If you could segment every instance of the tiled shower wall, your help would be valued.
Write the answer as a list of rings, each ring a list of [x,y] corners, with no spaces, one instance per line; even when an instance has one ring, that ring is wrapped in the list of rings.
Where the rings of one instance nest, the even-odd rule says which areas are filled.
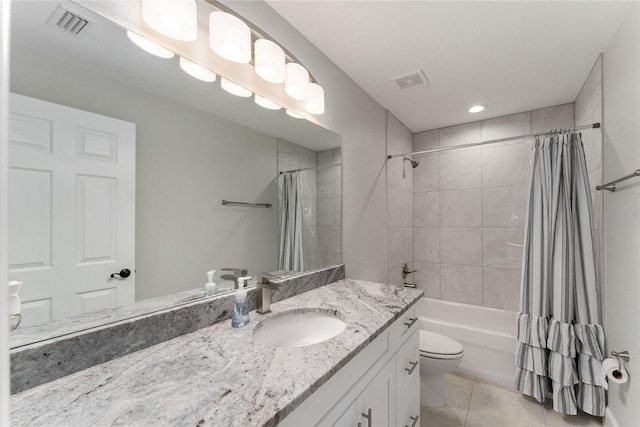
[[[305,171],[301,173],[302,180],[303,214],[305,218],[303,230],[303,247],[304,269],[309,270],[342,262],[341,231],[342,218],[341,187],[341,166],[331,168]],[[328,165],[341,164],[341,148],[317,152],[279,138],[278,143],[278,172],[282,171]],[[281,180],[279,180],[279,189],[278,210],[281,202]],[[280,224],[278,214],[278,229]]]
[[[317,220],[318,228],[319,251],[320,263],[324,266],[341,263],[341,256],[342,250],[341,243],[342,239],[341,226],[342,209],[341,192],[341,166],[317,170],[317,196],[318,216]],[[317,162],[318,166],[341,164],[341,148],[317,152]]]
[[[604,247],[604,191],[596,191],[595,187],[603,183],[603,142],[601,130],[582,131],[582,137],[585,153],[593,204],[594,244],[594,252],[596,267],[596,277],[598,288],[600,306],[604,307],[602,284],[604,255],[602,251]],[[581,90],[575,102],[575,120],[576,126],[602,122],[602,55],[596,62]]]
[[[303,251],[304,267],[306,271],[320,266],[319,244],[318,239],[317,210],[318,205],[317,196],[317,170],[304,171],[302,176],[303,182],[302,192],[303,200],[303,207],[306,216],[306,220],[303,229]],[[315,151],[282,139],[278,139],[278,173],[282,171],[312,167],[318,166],[318,153]],[[282,180],[278,177],[278,210],[280,206],[282,194]],[[280,227],[280,215],[278,215],[278,231]]]
[[[417,286],[424,290],[427,297],[510,310],[518,310],[523,233],[526,204],[526,174],[531,142],[511,141],[503,143],[417,156],[420,165],[414,170],[413,189],[414,260]],[[453,146],[553,129],[574,127],[574,103],[558,106],[423,132],[414,136],[414,151]]]
[[[404,282],[401,273],[403,263],[407,263],[411,269],[414,264],[414,228],[413,203],[414,169],[400,157],[388,160],[386,169],[387,177],[387,247],[388,260],[387,265],[388,272],[387,283],[401,286]],[[390,155],[413,152],[413,135],[410,130],[391,114],[387,111],[387,154]],[[406,280],[411,283],[413,278],[411,274]]]

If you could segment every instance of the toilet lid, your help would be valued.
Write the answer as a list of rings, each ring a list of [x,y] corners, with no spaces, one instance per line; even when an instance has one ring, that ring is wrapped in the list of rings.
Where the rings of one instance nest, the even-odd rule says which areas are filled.
[[[425,355],[446,356],[458,355],[464,352],[462,345],[453,339],[440,334],[424,330],[420,330],[420,353]]]

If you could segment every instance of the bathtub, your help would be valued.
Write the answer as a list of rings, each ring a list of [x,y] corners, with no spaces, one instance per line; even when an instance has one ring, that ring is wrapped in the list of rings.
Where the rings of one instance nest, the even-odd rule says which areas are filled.
[[[464,356],[460,365],[457,370],[462,373],[510,387],[514,387],[515,371],[515,364],[514,360],[516,327],[515,318],[515,312],[427,298],[422,298],[417,307],[417,311],[421,329],[435,332],[452,338],[459,342],[464,348]]]

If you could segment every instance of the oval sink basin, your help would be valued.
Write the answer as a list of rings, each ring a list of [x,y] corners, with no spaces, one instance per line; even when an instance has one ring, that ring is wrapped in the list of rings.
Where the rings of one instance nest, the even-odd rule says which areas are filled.
[[[307,309],[299,309],[275,314],[270,317],[259,322],[253,332],[254,339],[261,344],[273,347],[302,347],[324,342],[340,334],[346,327],[345,322],[340,319],[336,310],[317,308],[309,308]]]

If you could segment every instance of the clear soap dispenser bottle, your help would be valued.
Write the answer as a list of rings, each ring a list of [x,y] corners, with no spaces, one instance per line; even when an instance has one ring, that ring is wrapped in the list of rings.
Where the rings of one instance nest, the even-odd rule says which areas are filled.
[[[213,282],[213,278],[216,271],[217,270],[212,270],[207,272],[208,281],[205,285],[205,296],[210,296],[215,294],[216,288],[217,286],[215,282]]]
[[[249,316],[248,305],[247,292],[245,288],[246,284],[246,281],[252,278],[248,276],[238,278],[238,288],[235,294],[235,298],[233,311],[232,316],[232,328],[238,328],[244,326],[249,323]]]

